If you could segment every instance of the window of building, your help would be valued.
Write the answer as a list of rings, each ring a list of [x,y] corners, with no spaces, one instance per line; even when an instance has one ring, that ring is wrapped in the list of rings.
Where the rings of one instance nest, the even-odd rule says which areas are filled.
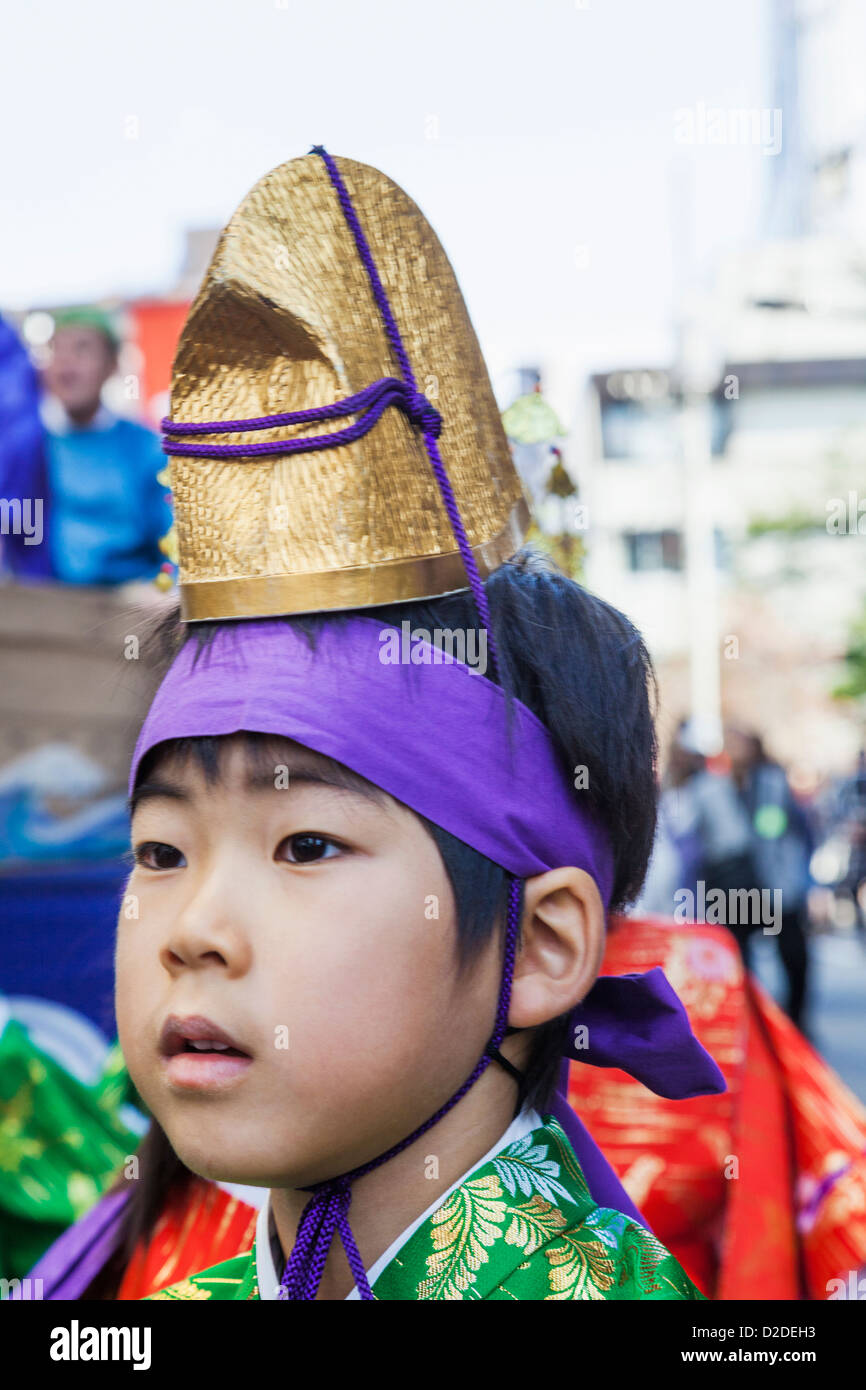
[[[668,399],[660,402],[624,401],[610,401],[603,404],[601,417],[603,454],[606,459],[622,459],[649,460],[670,457],[677,447],[672,410]]]
[[[682,533],[673,530],[629,532],[624,533],[628,569],[633,572],[641,572],[663,570],[678,571],[683,569],[683,552]]]

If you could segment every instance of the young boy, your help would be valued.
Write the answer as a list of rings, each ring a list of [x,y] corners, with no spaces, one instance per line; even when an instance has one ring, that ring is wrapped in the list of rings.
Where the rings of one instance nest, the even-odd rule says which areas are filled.
[[[186,633],[168,633],[175,657],[139,736],[130,777],[136,917],[120,916],[117,952],[118,1035],[134,1082],[184,1164],[203,1176],[269,1188],[251,1251],[155,1295],[162,1298],[495,1299],[701,1298],[679,1265],[647,1230],[576,1120],[554,1095],[564,1055],[625,1068],[666,1095],[688,1095],[724,1086],[660,973],[597,982],[607,910],[635,896],[646,868],[655,814],[649,663],[639,637],[623,617],[523,552],[505,564],[527,521],[481,356],[444,253],[416,207],[380,173],[316,150],[261,180],[228,226],[189,319],[175,367],[170,436]],[[442,416],[417,389],[410,355],[438,388]],[[310,427],[352,413],[356,423],[321,436]],[[285,254],[265,254],[275,227]],[[388,264],[390,297],[376,267]]]

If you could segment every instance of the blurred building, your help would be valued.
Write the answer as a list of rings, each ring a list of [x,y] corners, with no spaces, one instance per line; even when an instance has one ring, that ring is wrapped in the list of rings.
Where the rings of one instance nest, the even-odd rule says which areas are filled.
[[[695,665],[714,666],[719,713],[768,732],[772,752],[808,771],[826,772],[848,768],[863,740],[866,713],[833,700],[851,625],[866,603],[866,91],[862,76],[866,23],[864,0],[769,0],[770,42],[783,135],[779,157],[769,161],[763,240],[727,256],[714,269],[710,285],[680,305],[681,348],[666,370],[634,363],[590,378],[588,424],[580,481],[589,519],[586,577],[591,586],[630,615],[648,639],[662,677],[663,708],[669,722],[695,707]]]
[[[783,758],[823,770],[848,766],[861,739],[855,711],[845,712],[829,693],[838,682],[850,625],[866,600],[866,262],[851,245],[818,239],[766,244],[731,257],[719,269],[711,289],[688,304],[689,344],[699,337],[718,364],[701,399],[706,418],[706,461],[690,480],[694,464],[681,428],[687,357],[667,371],[635,367],[594,376],[590,383],[590,440],[582,494],[589,512],[587,582],[629,614],[646,636],[661,671],[666,706],[673,717],[689,710],[694,613],[689,591],[689,545],[711,549],[716,589],[700,612],[715,626],[723,715],[770,731],[773,750]],[[688,508],[695,505],[695,487],[704,530],[696,536]]]
[[[771,235],[831,234],[862,238],[866,227],[866,86],[863,81],[863,58],[866,51],[866,7],[861,0],[770,0],[771,44],[775,71],[776,103],[784,112],[784,136],[779,158],[770,161],[766,227]]]

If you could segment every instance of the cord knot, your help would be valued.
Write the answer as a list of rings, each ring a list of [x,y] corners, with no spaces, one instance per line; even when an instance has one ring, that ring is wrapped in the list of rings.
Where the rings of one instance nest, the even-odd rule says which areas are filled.
[[[426,432],[432,433],[435,438],[439,436],[442,426],[442,417],[422,392],[415,391],[410,393],[407,400],[406,411],[409,418]]]

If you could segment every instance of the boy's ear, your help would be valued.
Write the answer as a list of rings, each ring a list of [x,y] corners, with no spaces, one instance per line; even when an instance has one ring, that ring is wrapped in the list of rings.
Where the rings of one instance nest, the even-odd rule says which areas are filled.
[[[605,911],[596,883],[588,873],[574,866],[549,871],[526,880],[521,928],[521,947],[515,962],[508,1022],[514,1028],[536,1027],[569,1011],[583,999],[597,978],[605,946]]]

